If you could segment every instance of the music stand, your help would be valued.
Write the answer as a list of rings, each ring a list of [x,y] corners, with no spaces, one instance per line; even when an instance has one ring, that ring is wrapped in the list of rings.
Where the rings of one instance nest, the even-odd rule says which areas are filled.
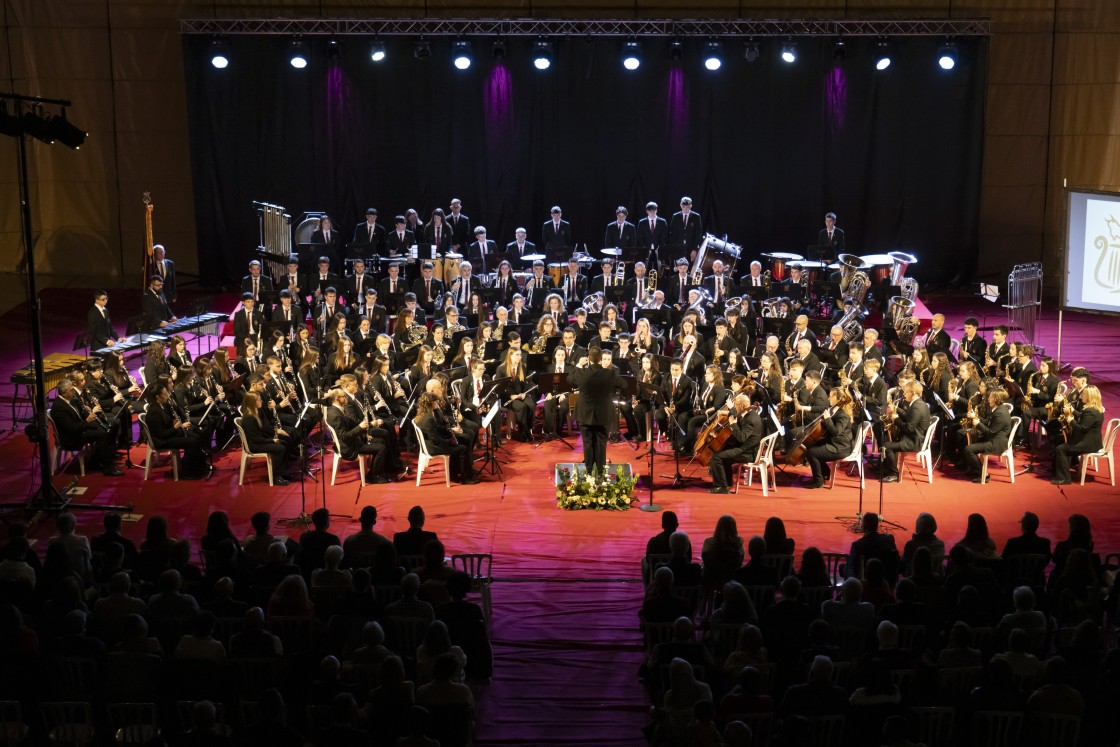
[[[451,349],[457,354],[460,347],[461,340],[467,337],[473,339],[477,339],[477,327],[473,328],[466,328],[453,333],[451,339]]]
[[[501,468],[501,462],[497,459],[498,438],[493,429],[493,420],[503,408],[501,397],[512,378],[508,377],[500,377],[484,384],[483,390],[479,398],[481,407],[485,406],[488,401],[493,399],[493,403],[487,413],[482,419],[482,428],[486,429],[488,434],[483,461],[477,472],[481,473],[486,470],[489,464],[490,473],[504,483],[504,478]]]
[[[551,395],[555,398],[561,396],[561,394],[570,392],[571,388],[568,383],[568,376],[564,373],[559,374],[553,373],[537,373],[535,379],[540,391]],[[558,433],[547,440],[558,440],[570,449],[574,451],[574,446]],[[534,448],[539,448],[540,443]]]
[[[621,285],[613,285],[606,288],[604,292],[606,303],[613,304],[620,309],[619,313],[620,319],[622,316],[621,306],[626,300],[626,288]]]
[[[138,344],[142,347],[148,343],[147,336],[156,336],[156,331],[151,328],[151,319],[145,314],[134,316],[129,318],[126,323],[126,337],[139,336]]]
[[[662,511],[662,507],[654,502],[654,458],[656,454],[655,442],[652,436],[652,426],[648,434],[649,438],[649,449],[637,458],[648,457],[649,462],[648,477],[649,503],[638,506],[641,511],[652,512]],[[635,380],[637,390],[639,398],[647,402],[648,410],[652,419],[656,410],[656,402],[660,393],[658,388],[652,384],[642,382]]]
[[[81,333],[76,336],[72,349],[72,351],[84,350],[86,354],[86,357],[89,357],[89,338],[87,333]]]
[[[616,418],[607,439],[616,444],[620,439],[624,441],[635,451],[639,448],[628,436],[621,433],[618,423],[621,418],[621,403],[626,402],[637,395],[637,379],[631,374],[620,374],[618,384],[616,388],[616,397],[613,401],[616,407]]]

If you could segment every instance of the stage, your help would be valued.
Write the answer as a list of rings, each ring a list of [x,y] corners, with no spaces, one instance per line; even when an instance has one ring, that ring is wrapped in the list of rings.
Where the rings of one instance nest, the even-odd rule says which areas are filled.
[[[402,530],[409,507],[423,504],[431,528],[446,542],[448,552],[492,552],[496,676],[479,703],[478,745],[567,744],[640,746],[648,702],[635,677],[641,654],[635,614],[640,602],[639,563],[647,538],[660,530],[660,513],[567,511],[555,508],[553,465],[580,459],[577,434],[574,453],[556,441],[539,446],[510,442],[501,453],[505,483],[484,475],[481,485],[444,487],[441,467],[415,481],[359,489],[356,465],[344,462],[336,486],[328,486],[332,455],[312,459],[320,481],[269,488],[263,462],[251,465],[244,486],[237,486],[240,451],[232,449],[216,460],[217,472],[206,481],[172,483],[168,464],[155,468],[150,481],[143,482],[144,446],[130,452],[136,468],[119,478],[71,473],[54,478],[59,488],[76,479],[83,492],[74,500],[96,504],[131,504],[145,517],[167,515],[173,536],[199,538],[211,510],[228,511],[238,536],[247,534],[251,513],[266,509],[277,519],[326,505],[335,515],[356,516],[363,504],[377,505],[381,532]],[[1027,509],[1041,516],[1041,533],[1054,539],[1064,538],[1066,516],[1077,511],[1091,517],[1098,552],[1120,551],[1120,512],[1115,511],[1119,490],[1108,485],[1106,467],[1083,485],[1051,486],[1048,472],[1021,474],[1011,486],[1006,468],[992,468],[992,483],[982,487],[938,470],[931,486],[910,460],[898,484],[885,485],[883,515],[908,529],[895,533],[902,544],[920,511],[933,512],[947,544],[961,538],[969,512],[984,512],[997,546],[1018,529],[1017,519]],[[826,551],[846,551],[854,535],[834,516],[855,514],[861,504],[858,480],[840,472],[834,489],[809,490],[789,484],[807,482],[808,467],[788,468],[779,477],[778,491],[763,499],[758,485],[724,497],[707,494],[710,482],[698,464],[681,471],[701,479],[681,490],[669,490],[675,463],[664,444],[655,459],[654,501],[676,512],[697,553],[722,513],[735,515],[741,535],[760,534],[766,517],[781,515],[799,551],[812,544]],[[1120,412],[1119,330],[1109,317],[1066,314],[1063,342],[1064,360],[1087,367],[1105,395],[1106,419]],[[20,502],[32,491],[38,472],[34,447],[19,430],[0,435],[0,489],[8,500]],[[45,352],[68,351],[89,294],[49,290],[45,295]],[[0,372],[26,365],[26,306],[4,316]],[[945,329],[958,338],[963,317],[989,311],[985,323],[993,325],[998,307],[973,297],[932,297],[926,305],[949,316]],[[613,463],[629,463],[642,478],[636,498],[648,502],[648,461],[623,442],[607,449]],[[1040,321],[1040,342],[1056,353],[1056,314],[1046,312]],[[877,510],[881,483],[871,478],[863,494],[863,510]],[[97,533],[101,517],[97,511],[77,513],[82,533]],[[336,518],[332,530],[343,536],[357,530],[357,523]],[[54,533],[49,521],[38,520],[31,535],[42,540]],[[113,318],[125,319],[125,298],[112,299]],[[127,524],[124,532],[139,542],[144,521]],[[9,511],[4,519],[34,520],[27,511]],[[1025,467],[1029,454],[1019,451],[1016,467]]]

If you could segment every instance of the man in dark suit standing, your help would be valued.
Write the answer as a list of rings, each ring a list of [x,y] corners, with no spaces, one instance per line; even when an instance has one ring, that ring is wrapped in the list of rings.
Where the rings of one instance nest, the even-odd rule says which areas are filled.
[[[542,245],[546,253],[551,250],[564,249],[573,246],[570,222],[562,220],[562,212],[560,206],[553,206],[550,211],[551,219],[542,225]]]
[[[338,231],[334,230],[330,217],[324,214],[320,218],[319,227],[311,235],[311,244],[323,244],[321,254],[329,256],[332,266],[338,266],[340,259],[339,249],[340,239]]]
[[[898,452],[916,452],[920,450],[930,424],[930,411],[928,405],[922,400],[923,386],[921,382],[911,381],[903,386],[903,394],[906,404],[904,417],[898,417],[898,413],[893,414],[891,428],[894,432],[890,440],[881,444],[881,454],[882,482],[887,483],[899,482],[897,458]]]
[[[347,304],[354,305],[361,304],[367,288],[375,287],[377,282],[373,275],[366,272],[365,262],[361,259],[356,259],[353,264],[353,274],[345,280],[342,293]]]
[[[680,245],[684,247],[691,259],[695,259],[703,234],[703,226],[701,214],[692,210],[692,199],[686,195],[680,199],[681,210],[672,215],[669,227],[669,243],[675,246]]]
[[[634,224],[628,221],[628,209],[624,206],[617,206],[616,211],[616,220],[607,225],[603,242],[604,247],[630,248],[636,246],[636,230]]]
[[[515,271],[520,271],[524,268],[519,262],[521,258],[527,255],[533,255],[536,251],[536,246],[534,243],[527,241],[527,230],[523,227],[518,227],[515,231],[515,240],[506,245],[506,256],[511,262]]]
[[[241,284],[241,291],[252,295],[253,299],[258,302],[260,301],[260,291],[272,290],[272,282],[270,278],[262,275],[262,263],[258,260],[252,260],[249,264],[249,274],[243,277]]]
[[[407,253],[412,245],[418,242],[413,232],[407,229],[407,219],[402,215],[397,215],[394,220],[395,226],[394,231],[388,234],[386,239],[388,250],[388,256],[401,256]]]
[[[470,218],[461,212],[461,199],[453,198],[450,203],[450,211],[446,218],[446,222],[451,230],[451,242],[454,250],[464,254],[466,245],[470,242],[471,230]]]
[[[236,311],[233,318],[234,336],[238,354],[243,356],[246,338],[251,339],[257,342],[257,346],[261,348],[260,337],[263,332],[264,316],[260,310],[256,308],[257,304],[251,293],[245,291],[242,295],[242,308]]]
[[[119,339],[111,321],[107,308],[108,294],[103,290],[97,290],[94,295],[94,304],[87,313],[87,335],[89,347],[93,350],[114,346]]]
[[[163,245],[158,244],[153,247],[152,266],[153,274],[159,275],[163,281],[163,293],[169,304],[174,304],[177,300],[177,289],[176,272],[174,262],[166,258],[166,251]]]
[[[427,314],[434,314],[435,310],[434,305],[444,290],[444,283],[434,277],[434,265],[430,262],[424,262],[421,266],[420,277],[413,282],[412,291],[415,295],[420,306]]]
[[[646,204],[646,217],[636,223],[636,238],[637,246],[645,247],[656,250],[663,245],[669,246],[669,236],[668,225],[664,218],[657,216],[658,206],[656,202],[651,201]],[[670,263],[673,259],[662,257],[663,262]]]
[[[478,270],[480,274],[497,271],[497,266],[500,260],[493,256],[496,251],[496,243],[492,240],[487,239],[485,226],[480,225],[474,228],[475,241],[467,247],[463,246],[463,252]]]
[[[610,427],[617,417],[613,400],[614,390],[618,383],[618,371],[612,365],[612,358],[610,350],[590,349],[587,358],[581,358],[576,368],[569,376],[569,382],[581,392],[576,411],[583,441],[584,463],[587,472],[606,473],[606,445]]]
[[[836,214],[830,211],[825,214],[825,228],[819,231],[816,246],[826,248],[825,257],[834,258],[845,251],[845,232],[836,226],[837,218]]]
[[[289,290],[295,303],[306,308],[308,295],[315,289],[309,274],[299,271],[300,261],[298,255],[292,254],[287,261],[285,274],[279,278],[278,285],[283,289]]]
[[[365,221],[356,225],[352,244],[362,244],[362,253],[368,257],[378,253],[385,246],[386,236],[386,229],[377,223],[378,212],[376,208],[367,208]]]
[[[142,298],[142,313],[147,317],[149,329],[161,328],[177,320],[162,292],[163,285],[162,280],[158,275],[152,275],[149,281],[149,287]]]

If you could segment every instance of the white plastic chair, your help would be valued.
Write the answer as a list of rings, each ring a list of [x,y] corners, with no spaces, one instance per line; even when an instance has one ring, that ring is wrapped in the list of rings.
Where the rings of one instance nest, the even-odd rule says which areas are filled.
[[[1120,430],[1120,418],[1113,418],[1108,423],[1105,430],[1102,449],[1097,452],[1082,455],[1080,470],[1080,484],[1084,485],[1089,458],[1094,460],[1094,471],[1098,470],[1096,459],[1105,459],[1108,463],[1110,479],[1110,484],[1115,487],[1115,466],[1113,454],[1113,449],[1117,434]]]
[[[341,455],[341,447],[339,439],[335,429],[324,420],[323,424],[329,432],[334,444],[334,457],[332,469],[331,485],[334,486],[340,461],[344,461]],[[361,486],[366,486],[366,455],[359,454],[357,459],[360,475]]]
[[[71,459],[76,459],[79,467],[80,476],[85,477],[85,449],[72,450],[63,448],[59,439],[58,429],[49,413],[46,414],[49,434],[48,442],[50,446],[50,452],[49,457],[51,461],[52,474],[59,472],[64,465]]]
[[[765,498],[770,487],[776,492],[776,472],[773,461],[773,452],[778,435],[776,431],[760,440],[758,453],[755,461],[740,464],[734,491],[737,495],[744,473],[748,487],[752,485],[754,471],[759,471],[762,494]]]
[[[147,446],[144,467],[144,481],[148,480],[153,459],[158,457],[161,452],[166,452],[170,455],[174,482],[179,480],[180,453],[178,449],[160,449],[156,447],[147,425],[147,412],[138,415],[141,433]]]
[[[927,469],[927,482],[932,484],[933,462],[931,449],[933,437],[939,422],[939,416],[933,416],[930,421],[929,427],[923,439],[921,449],[915,454],[917,463],[920,467],[923,466]]]
[[[852,451],[846,456],[841,459],[830,462],[831,472],[829,484],[829,489],[833,489],[839,464],[846,463],[854,463],[857,468],[861,488],[865,487],[865,476],[862,451],[864,442],[872,430],[871,422],[863,422],[854,440]]]
[[[1020,417],[1012,416],[1012,427],[1008,437],[1008,447],[999,455],[983,453],[976,455],[981,457],[981,484],[986,483],[988,478],[988,461],[990,456],[995,456],[1002,462],[1006,462],[1011,484],[1015,484],[1014,445],[1017,433],[1022,421]]]
[[[265,459],[267,468],[269,485],[274,486],[273,467],[272,462],[267,453],[253,453],[249,451],[248,441],[243,428],[242,421],[242,417],[238,417],[233,420],[240,437],[242,445],[242,451],[240,464],[239,483],[240,487],[243,483],[247,465],[252,458],[261,458]]]
[[[417,438],[418,450],[418,455],[416,485],[419,486],[422,475],[425,469],[431,462],[442,459],[445,473],[445,484],[448,489],[451,485],[450,476],[450,462],[449,455],[431,455],[428,451],[425,439],[422,432],[417,425],[413,421],[413,427]]]

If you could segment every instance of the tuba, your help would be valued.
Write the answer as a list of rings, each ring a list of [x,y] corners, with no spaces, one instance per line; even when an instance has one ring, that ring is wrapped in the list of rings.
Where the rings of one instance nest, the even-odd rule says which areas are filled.
[[[862,340],[864,330],[859,321],[859,316],[862,311],[862,306],[852,306],[836,324],[842,328],[845,341],[849,343]]]
[[[900,341],[907,346],[912,345],[919,328],[919,322],[913,315],[915,304],[914,300],[899,296],[891,297],[886,314],[887,320],[895,330]]]
[[[842,296],[851,298],[852,302],[859,306],[863,306],[868,291],[870,287],[870,280],[866,272],[869,266],[859,256],[844,253],[839,255],[841,277],[840,288]]]

